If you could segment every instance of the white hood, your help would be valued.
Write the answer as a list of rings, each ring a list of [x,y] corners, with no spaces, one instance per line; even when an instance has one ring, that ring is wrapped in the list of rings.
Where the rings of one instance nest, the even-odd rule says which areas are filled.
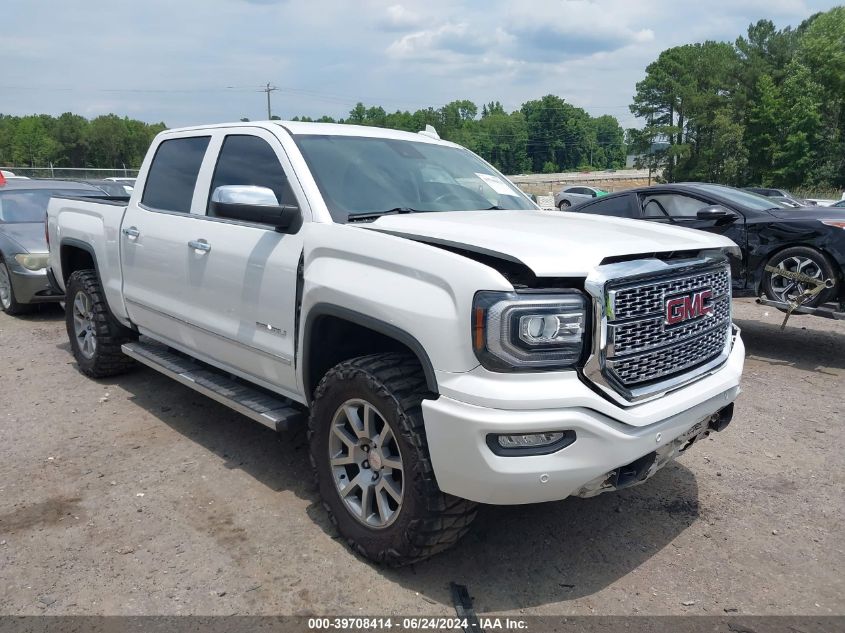
[[[644,221],[566,212],[520,211],[489,211],[438,212],[384,216],[362,227],[414,239],[455,246],[502,256],[522,262],[539,277],[585,276],[607,257],[662,252],[727,248],[736,248],[734,242],[727,238],[700,230],[672,227]]]

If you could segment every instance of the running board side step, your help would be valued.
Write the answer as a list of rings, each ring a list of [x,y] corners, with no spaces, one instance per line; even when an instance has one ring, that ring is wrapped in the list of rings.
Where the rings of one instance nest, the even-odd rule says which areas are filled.
[[[292,401],[281,396],[273,395],[248,385],[223,372],[198,363],[185,356],[170,351],[166,346],[154,342],[138,341],[122,345],[123,353],[192,389],[276,431],[288,431],[302,424],[306,418],[305,412],[294,406]]]

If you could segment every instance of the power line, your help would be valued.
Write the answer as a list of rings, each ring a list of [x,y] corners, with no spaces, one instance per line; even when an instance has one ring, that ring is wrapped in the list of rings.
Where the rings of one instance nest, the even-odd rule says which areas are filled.
[[[278,87],[273,86],[268,82],[265,88],[261,90],[266,93],[267,103],[267,119],[270,120],[272,119],[271,104],[271,92],[278,90]]]

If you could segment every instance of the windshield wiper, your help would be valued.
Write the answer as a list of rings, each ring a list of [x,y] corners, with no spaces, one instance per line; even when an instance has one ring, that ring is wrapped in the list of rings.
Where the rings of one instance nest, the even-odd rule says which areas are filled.
[[[382,211],[368,212],[349,214],[346,221],[351,221],[373,219],[386,215],[400,214],[419,213],[428,212],[425,210],[414,209],[409,207],[396,207],[391,209]]]

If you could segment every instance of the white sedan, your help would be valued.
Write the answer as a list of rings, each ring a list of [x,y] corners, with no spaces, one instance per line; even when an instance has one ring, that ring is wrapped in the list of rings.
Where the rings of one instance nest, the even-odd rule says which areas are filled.
[[[606,191],[597,188],[584,186],[570,186],[564,188],[554,196],[554,203],[556,207],[562,211],[572,206],[579,204],[596,197],[606,195]]]

